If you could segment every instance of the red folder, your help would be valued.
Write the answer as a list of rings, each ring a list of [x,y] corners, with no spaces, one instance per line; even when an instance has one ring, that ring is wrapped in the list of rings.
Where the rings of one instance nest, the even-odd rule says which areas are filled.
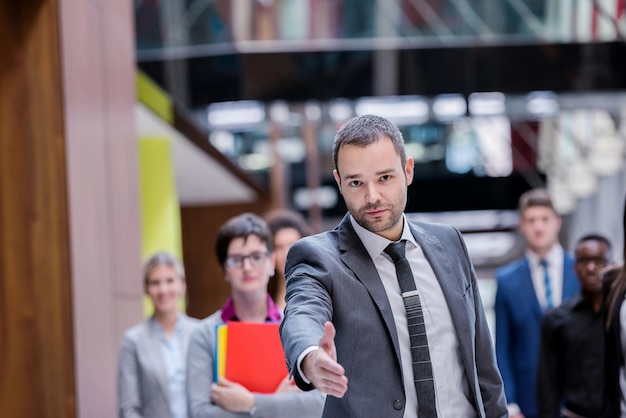
[[[233,321],[228,323],[228,340],[226,348],[226,356],[225,377],[230,380],[241,384],[252,392],[261,393],[274,393],[279,384],[288,374],[283,350],[278,329],[279,323],[250,323]]]

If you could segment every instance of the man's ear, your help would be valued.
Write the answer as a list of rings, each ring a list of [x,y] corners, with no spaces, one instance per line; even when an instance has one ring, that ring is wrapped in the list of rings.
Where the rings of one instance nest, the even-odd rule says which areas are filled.
[[[342,194],[341,181],[340,176],[337,170],[335,170],[337,169],[333,170],[333,175],[337,184],[340,194]]]
[[[405,171],[407,186],[411,184],[412,184],[413,179],[414,175],[414,160],[412,157],[408,157],[405,164]]]

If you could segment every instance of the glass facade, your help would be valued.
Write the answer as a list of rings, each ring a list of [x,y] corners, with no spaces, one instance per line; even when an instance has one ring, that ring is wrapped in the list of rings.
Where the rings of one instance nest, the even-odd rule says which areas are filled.
[[[176,2],[157,0],[136,0],[135,5],[138,57],[142,59],[172,53],[169,49],[179,49],[176,54],[181,57],[219,55],[234,51],[246,52],[263,50],[267,52],[314,50],[435,47],[532,43],[610,41],[618,40],[626,27],[623,4],[613,0],[509,0],[505,1],[481,0],[221,0],[210,1],[186,0]]]

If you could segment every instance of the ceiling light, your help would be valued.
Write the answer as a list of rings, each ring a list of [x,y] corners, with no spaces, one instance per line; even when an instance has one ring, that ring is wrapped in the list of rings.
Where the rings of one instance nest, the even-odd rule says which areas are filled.
[[[469,97],[469,109],[471,114],[476,116],[493,115],[497,115],[504,114],[506,109],[505,106],[505,95],[500,92],[487,92],[485,93],[472,93]]]

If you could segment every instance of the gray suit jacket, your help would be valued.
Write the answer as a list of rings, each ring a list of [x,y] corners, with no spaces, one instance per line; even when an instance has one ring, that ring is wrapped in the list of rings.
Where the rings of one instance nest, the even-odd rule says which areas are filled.
[[[302,239],[290,247],[286,266],[287,288],[287,305],[280,331],[289,369],[302,388],[309,388],[298,373],[296,364],[298,356],[309,346],[318,345],[325,321],[332,321],[337,331],[335,339],[338,361],[344,367],[348,381],[348,390],[342,399],[327,396],[323,417],[375,417],[402,418],[405,401],[398,339],[391,308],[386,293],[375,266],[346,216],[336,229]],[[508,416],[502,382],[496,363],[491,338],[477,286],[474,270],[460,232],[453,226],[410,222],[411,231],[432,267],[443,291],[453,321],[460,347],[462,360],[473,396],[473,402],[479,416],[491,418]]]
[[[151,319],[147,319],[127,330],[123,338],[120,350],[118,368],[118,409],[120,418],[171,418],[169,402],[169,392],[166,367],[161,350],[157,325]],[[196,327],[199,321],[179,313],[179,321],[181,321],[183,342],[183,353],[186,357],[188,344],[192,330]]]
[[[188,356],[187,381],[188,413],[191,418],[225,418],[250,417],[249,413],[237,413],[228,411],[211,402],[211,386],[214,381],[214,372],[215,330],[216,326],[223,323],[221,316],[221,309],[202,321],[200,325],[194,332],[190,340]],[[325,395],[316,390],[309,392],[298,392],[271,394],[254,393],[257,408],[254,417],[273,418],[320,418],[324,402]]]

